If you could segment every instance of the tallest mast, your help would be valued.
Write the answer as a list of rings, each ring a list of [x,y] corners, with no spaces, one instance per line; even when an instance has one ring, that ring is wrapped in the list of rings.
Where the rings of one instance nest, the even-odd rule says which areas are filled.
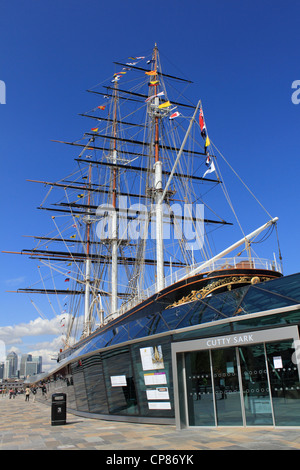
[[[116,209],[117,205],[117,169],[113,167],[112,182],[112,204],[113,208],[112,215],[112,230],[111,251],[112,255],[111,264],[111,313],[115,313],[117,311],[118,307],[117,286],[118,282],[118,250],[117,217],[117,213]],[[117,162],[117,148],[116,146],[117,128],[117,80],[115,80],[114,85],[114,99],[113,122],[113,135],[114,137],[112,153],[112,161],[115,166]]]
[[[91,269],[90,248],[90,234],[91,226],[90,207],[91,199],[90,201],[91,196],[90,192],[91,186],[91,164],[89,168],[88,199],[88,211],[87,209],[88,214],[86,218],[86,255],[85,278],[85,290],[84,313],[84,335],[88,336],[91,332],[90,309],[90,290],[91,284],[90,273]]]
[[[159,157],[159,123],[160,115],[158,109],[159,104],[158,91],[158,77],[157,73],[158,63],[158,51],[156,43],[155,45],[153,54],[154,70],[155,74],[153,76],[155,84],[154,88],[155,92],[154,105],[155,112],[154,113],[154,150],[155,154],[154,173],[155,210],[156,218],[156,283],[157,291],[164,289],[164,270],[163,237],[163,207],[160,201],[163,189],[162,184],[162,163]]]

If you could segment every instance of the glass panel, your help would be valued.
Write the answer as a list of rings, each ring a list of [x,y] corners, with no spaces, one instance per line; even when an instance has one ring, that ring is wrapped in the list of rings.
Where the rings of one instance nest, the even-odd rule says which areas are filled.
[[[109,407],[110,414],[125,415],[134,415],[138,413],[138,409],[136,395],[133,373],[131,363],[131,359],[128,348],[124,348],[101,353],[102,360]]]
[[[166,338],[159,338],[141,342],[131,345],[131,349],[134,371],[134,375],[136,378],[136,390],[141,416],[162,417],[174,417],[173,389],[172,370],[171,345],[171,337]],[[160,353],[159,361],[152,360],[150,356],[153,352],[155,358],[156,351]]]
[[[108,410],[106,394],[104,379],[102,368],[102,362],[99,353],[82,360],[84,368],[84,374],[89,410],[91,413],[95,413],[108,414]]]
[[[128,336],[128,326],[120,325],[121,326],[116,326],[112,331],[114,336],[111,339],[109,343],[110,346],[113,345],[123,342],[128,341],[129,337]]]
[[[256,287],[255,285],[251,286],[242,303],[241,307],[244,313],[251,313],[261,311],[266,311],[272,309],[283,307],[295,304],[296,302],[287,297],[286,294],[280,295],[282,294],[277,295],[268,290],[268,283],[265,283],[260,287],[259,283]]]
[[[216,309],[216,314],[214,320],[217,320],[233,316],[237,310],[237,314],[243,314],[242,310],[238,308],[240,303],[244,297],[246,293],[250,286],[246,286],[240,288],[234,289],[230,291],[211,296],[203,299],[203,301],[207,301],[210,307]]]
[[[230,425],[237,426],[243,425],[241,407],[241,403],[236,358],[236,352],[235,348],[229,348],[227,349],[218,349],[212,351],[212,356],[214,380],[216,406],[217,412],[217,424],[226,426]]]
[[[189,422],[189,426],[211,426],[215,425],[213,397],[210,366],[209,351],[196,351],[185,354],[186,379]]]
[[[73,378],[74,387],[76,403],[76,410],[88,412],[88,405],[86,391],[83,369],[82,361],[78,359],[78,361],[72,364],[71,367]]]
[[[188,313],[184,316],[183,320],[178,324],[176,328],[183,328],[207,322],[213,321],[217,315],[216,311],[206,306],[206,304],[196,302],[189,304],[189,309]]]
[[[185,355],[184,353],[180,353],[178,354],[177,355],[177,367],[178,387],[179,405],[180,425],[181,429],[187,427],[188,423],[186,414],[185,399],[184,401],[185,394],[185,390],[186,376],[184,368],[185,359]]]
[[[176,329],[179,322],[183,320],[183,316],[187,314],[186,310],[182,308],[178,307],[174,307],[165,309],[161,314],[161,315],[166,322],[170,330],[175,329]]]
[[[152,334],[153,334],[152,327],[153,329],[153,323],[155,323],[156,315],[154,314],[150,314],[145,317],[138,320],[141,321],[144,326],[141,328],[139,330],[137,334],[135,334],[135,338],[139,338],[149,336]]]
[[[169,331],[169,328],[166,322],[160,313],[158,311],[157,316],[157,322],[155,326],[155,334],[161,333],[164,332]]]
[[[148,330],[146,329],[146,325],[151,322],[150,321],[150,316],[147,316],[131,321],[129,325],[129,339],[133,339],[148,335]]]
[[[279,297],[284,296],[289,299],[291,304],[295,301],[299,304],[300,298],[300,274],[292,274],[294,275],[285,276],[275,280],[268,281],[258,285],[263,289],[267,290],[267,291],[279,294]]]
[[[273,425],[272,411],[271,407],[270,396],[267,374],[264,347],[263,343],[251,346],[239,347],[241,371],[242,376],[244,403],[246,419],[246,425]]]
[[[275,421],[275,425],[280,426],[300,426],[300,384],[297,364],[293,363],[295,349],[292,346],[294,341],[290,340],[276,343],[269,343],[266,345],[272,396]]]

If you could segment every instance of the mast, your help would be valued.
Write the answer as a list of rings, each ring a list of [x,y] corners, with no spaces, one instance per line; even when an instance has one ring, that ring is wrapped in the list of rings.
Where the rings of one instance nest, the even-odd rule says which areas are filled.
[[[154,135],[155,133],[154,148],[155,157],[154,170],[155,173],[154,178],[155,204],[156,224],[156,281],[157,291],[164,289],[164,259],[163,228],[163,206],[160,202],[163,189],[162,182],[162,163],[159,157],[159,114],[156,110],[154,118]],[[155,43],[154,52],[154,69],[155,75],[153,76],[155,81],[157,81],[157,56],[158,52],[157,47]],[[154,99],[155,108],[157,111],[159,104],[159,99],[156,95]],[[158,84],[154,85],[155,95],[158,93]]]
[[[117,209],[116,211],[117,203],[117,169],[115,166],[112,170],[113,177],[112,186],[112,203],[113,209],[112,214],[111,253],[112,251],[111,272],[111,313],[117,312],[118,306],[117,289],[118,277],[118,254],[117,219]],[[117,161],[116,139],[117,135],[117,79],[114,82],[114,98],[113,121],[113,136],[114,138],[113,143],[112,160],[114,165],[116,165]]]
[[[91,283],[90,274],[91,270],[90,247],[90,228],[91,224],[90,209],[89,210],[90,204],[90,199],[91,195],[89,190],[88,193],[88,213],[85,219],[86,223],[86,252],[85,275],[85,286],[84,309],[84,336],[88,336],[91,332],[90,309],[90,281]],[[90,189],[91,183],[91,169],[92,165],[90,163],[89,170],[89,181],[88,186]]]

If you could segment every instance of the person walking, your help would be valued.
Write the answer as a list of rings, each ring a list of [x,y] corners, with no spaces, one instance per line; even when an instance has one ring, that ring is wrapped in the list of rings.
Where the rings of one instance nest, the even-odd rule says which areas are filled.
[[[47,398],[47,389],[45,384],[43,384],[42,387],[42,395],[43,395],[46,400]]]
[[[25,401],[28,401],[29,403],[30,389],[28,386],[25,391]]]

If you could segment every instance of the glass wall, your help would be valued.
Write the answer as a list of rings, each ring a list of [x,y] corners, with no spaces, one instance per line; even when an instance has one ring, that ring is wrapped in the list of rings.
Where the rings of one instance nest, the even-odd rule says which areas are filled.
[[[166,337],[158,340],[151,340],[96,353],[84,358],[75,360],[72,364],[61,369],[58,373],[53,375],[48,383],[49,393],[63,392],[67,394],[67,409],[104,415],[128,416],[158,418],[174,418],[174,407],[171,350],[171,337]]]
[[[279,343],[270,343],[266,345],[268,367],[270,379],[275,422],[277,426],[300,426],[300,385],[297,365],[293,361],[293,355],[295,351],[291,341],[284,341]]]
[[[213,425],[226,426],[300,426],[300,384],[298,368],[294,356],[293,339],[275,342],[260,343],[244,346],[200,350],[186,352],[180,355],[180,368],[185,367],[185,386],[179,382],[179,400],[185,399],[189,417],[184,421],[190,426],[209,426]],[[182,404],[180,410],[184,412]]]
[[[178,382],[181,418],[191,426],[249,426],[253,425],[300,426],[300,383],[298,369],[294,356],[293,340],[284,340],[240,346],[190,351],[179,354],[178,369]],[[133,416],[137,417],[171,419],[175,417],[174,406],[171,348],[172,337],[168,336],[132,344],[125,347],[102,351],[78,360],[63,368],[50,379],[48,394],[62,392],[67,393],[67,405],[70,409],[102,415]]]

